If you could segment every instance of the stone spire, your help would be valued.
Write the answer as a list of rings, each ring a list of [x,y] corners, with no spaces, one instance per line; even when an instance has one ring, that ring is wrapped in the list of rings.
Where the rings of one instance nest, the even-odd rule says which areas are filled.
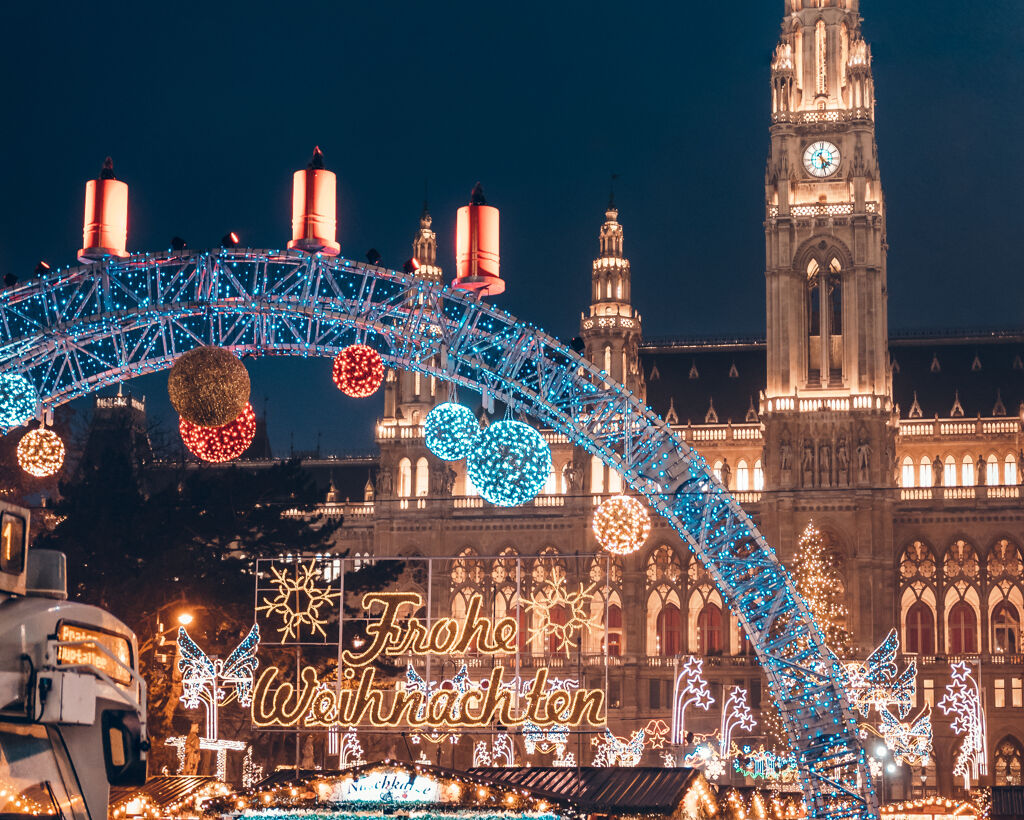
[[[431,282],[440,282],[442,275],[442,270],[437,264],[437,239],[436,234],[432,229],[432,220],[427,201],[424,200],[423,210],[420,219],[420,227],[413,240],[412,247],[414,256],[420,265],[416,275]]]

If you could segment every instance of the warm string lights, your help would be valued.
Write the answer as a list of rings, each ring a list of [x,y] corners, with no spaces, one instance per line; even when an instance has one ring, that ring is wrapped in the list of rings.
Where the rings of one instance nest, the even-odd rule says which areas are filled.
[[[189,451],[202,460],[215,463],[227,462],[238,458],[248,449],[255,437],[256,425],[256,417],[251,404],[246,403],[240,415],[229,423],[216,427],[205,427],[199,426],[182,417],[179,422],[179,431],[182,439]]]
[[[596,767],[608,767],[612,766],[633,767],[638,766],[642,759],[644,751],[645,729],[640,729],[633,732],[629,740],[615,736],[610,730],[606,729],[604,735],[592,738],[592,744],[597,749],[592,764]]]
[[[578,646],[578,638],[584,630],[588,631],[600,627],[599,618],[590,610],[596,583],[586,587],[581,583],[576,591],[568,592],[566,578],[556,575],[555,580],[546,581],[544,589],[533,598],[525,601],[525,606],[534,616],[535,626],[530,628],[530,640],[550,638],[552,652],[565,652],[567,658],[571,650]]]
[[[374,394],[383,383],[385,372],[383,361],[380,355],[374,348],[364,344],[355,344],[344,348],[334,359],[332,370],[332,378],[337,387],[348,396],[355,398],[365,398]]]
[[[481,433],[480,424],[470,409],[454,402],[445,402],[431,409],[424,421],[424,437],[427,448],[438,458],[449,461],[456,461],[467,457],[479,440]]]
[[[646,542],[651,530],[651,519],[646,507],[635,498],[622,495],[618,495],[605,500],[594,513],[592,528],[594,534],[601,547],[608,552],[620,555],[628,555],[640,549]]]
[[[502,420],[490,425],[483,433],[477,445],[468,455],[467,468],[470,479],[482,497],[496,506],[509,507],[521,505],[535,497],[543,487],[552,470],[550,448],[539,432],[527,424],[512,420]]]
[[[263,613],[266,618],[279,618],[281,623],[277,628],[281,643],[301,640],[306,634],[326,639],[326,632],[324,628],[329,621],[333,612],[333,604],[340,596],[340,590],[321,586],[322,570],[312,561],[282,568],[271,567],[271,585],[274,595],[262,597],[262,603],[256,607],[257,613]]]
[[[799,539],[794,564],[794,579],[799,590],[824,636],[826,644],[841,658],[849,656],[852,652],[850,636],[845,626],[848,618],[848,612],[844,602],[844,587],[834,565],[833,557],[828,554],[824,537],[813,521],[809,521]]]
[[[53,475],[59,471],[63,464],[65,456],[65,447],[60,436],[51,429],[43,428],[37,428],[26,433],[19,442],[17,448],[17,456],[18,462],[22,469],[33,476],[41,478]]]
[[[20,426],[27,422],[35,415],[38,402],[38,393],[30,381],[20,374],[1,374],[0,379],[0,428],[12,428]]]
[[[246,368],[234,354],[222,347],[202,346],[185,352],[173,365],[168,376],[168,392],[172,404],[182,419],[198,427],[217,428],[227,425],[240,417],[248,404],[250,392],[250,380]]]

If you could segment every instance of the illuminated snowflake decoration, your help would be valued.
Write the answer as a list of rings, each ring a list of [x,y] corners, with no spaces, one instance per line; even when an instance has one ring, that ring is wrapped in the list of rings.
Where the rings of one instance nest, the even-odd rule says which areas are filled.
[[[271,597],[264,597],[261,605],[257,606],[257,612],[264,613],[267,617],[278,616],[283,624],[276,629],[281,635],[281,644],[291,640],[298,640],[303,628],[326,638],[324,627],[330,619],[331,604],[340,597],[340,591],[318,586],[317,582],[322,576],[321,570],[312,562],[296,564],[293,575],[289,566],[283,569],[272,567],[272,586],[276,587],[276,594]]]
[[[564,577],[557,577],[552,581],[546,581],[544,590],[535,598],[525,602],[526,608],[537,617],[533,619],[539,622],[539,626],[530,627],[530,640],[537,636],[554,638],[554,652],[565,652],[567,658],[571,649],[578,647],[578,635],[585,629],[589,631],[600,626],[597,616],[591,613],[591,603],[596,584],[585,587],[581,582],[577,591],[568,593]],[[552,617],[552,612],[557,609],[564,615],[564,623],[560,623]]]
[[[426,446],[434,455],[443,460],[456,461],[466,458],[476,445],[481,435],[480,424],[470,409],[457,403],[445,402],[434,407],[427,415],[424,422],[424,437]]]
[[[552,471],[551,450],[540,433],[528,424],[511,420],[503,420],[490,425],[467,457],[467,470],[473,485],[487,501],[498,506],[509,507],[521,505],[533,499],[542,488]]]
[[[644,750],[645,730],[641,729],[633,732],[629,740],[615,736],[610,730],[606,729],[603,736],[592,738],[592,745],[596,746],[598,750],[594,758],[592,765],[596,767],[608,767],[612,766],[631,767],[638,766],[641,762]]]
[[[703,660],[695,656],[691,656],[683,663],[682,668],[675,680],[673,707],[671,742],[677,745],[683,745],[685,738],[685,710],[692,705],[707,711],[715,701],[702,672]]]
[[[955,733],[965,735],[952,773],[963,777],[964,788],[969,789],[971,780],[987,773],[987,759],[985,717],[981,702],[978,684],[973,678],[966,662],[951,663],[951,679],[938,706],[946,715],[953,715],[951,727]]]
[[[685,756],[683,762],[686,767],[700,769],[709,780],[716,781],[724,775],[728,758],[722,755],[717,747],[709,742],[698,744],[693,752]]]

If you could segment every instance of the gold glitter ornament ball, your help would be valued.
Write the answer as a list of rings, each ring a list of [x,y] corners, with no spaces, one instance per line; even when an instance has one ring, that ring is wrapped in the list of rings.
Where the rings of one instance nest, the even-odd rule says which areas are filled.
[[[205,346],[189,351],[180,357],[171,369],[168,379],[168,392],[172,404],[180,416],[193,424],[205,427],[218,427],[230,423],[242,413],[248,403],[250,394],[250,379],[244,364],[229,351],[219,347]]]
[[[605,500],[594,513],[592,528],[596,538],[603,549],[614,554],[627,555],[641,548],[649,537],[651,526],[650,516],[644,505],[637,500],[628,496],[618,495]]]
[[[39,428],[30,431],[21,438],[17,447],[17,458],[20,466],[28,473],[36,477],[48,477],[59,471],[65,459],[65,447],[59,435],[49,429]]]

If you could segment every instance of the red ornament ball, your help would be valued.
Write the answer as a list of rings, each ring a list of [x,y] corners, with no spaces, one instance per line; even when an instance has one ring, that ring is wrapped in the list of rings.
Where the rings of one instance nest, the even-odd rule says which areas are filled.
[[[345,347],[334,359],[332,377],[338,388],[347,395],[356,398],[364,398],[373,395],[383,383],[385,370],[381,355],[373,348],[363,343]]]
[[[230,423],[216,427],[204,427],[196,425],[184,418],[180,418],[179,429],[183,442],[192,453],[202,460],[217,463],[229,461],[240,457],[251,444],[255,436],[256,418],[251,404],[247,403],[241,414]]]

